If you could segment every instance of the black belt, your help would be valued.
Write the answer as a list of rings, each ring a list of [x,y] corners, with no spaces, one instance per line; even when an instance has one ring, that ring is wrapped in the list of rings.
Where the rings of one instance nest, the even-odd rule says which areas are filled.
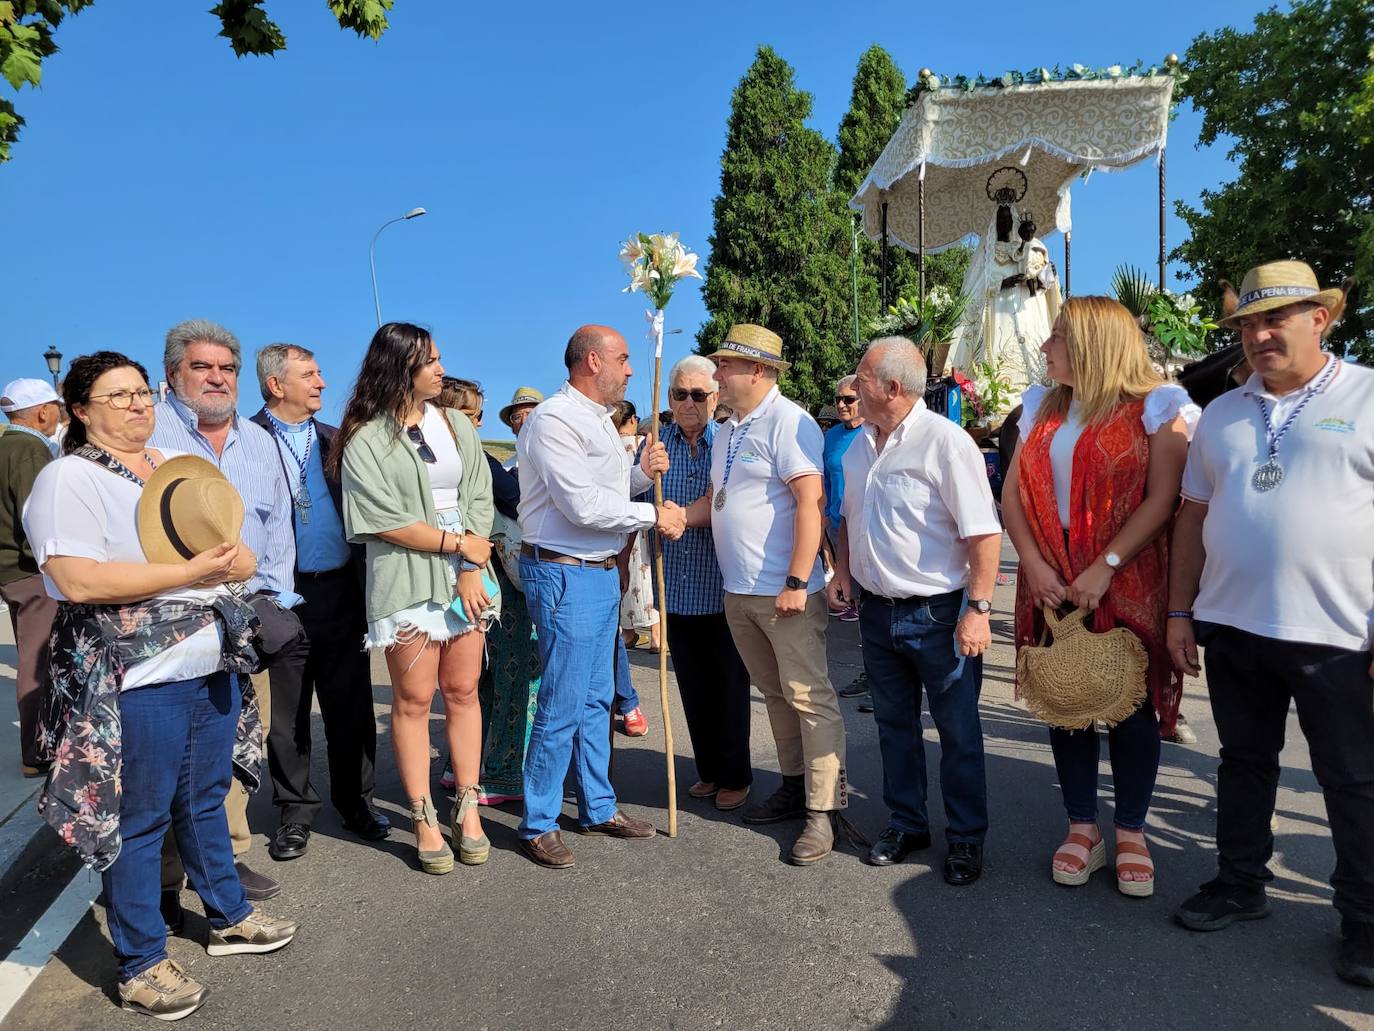
[[[965,588],[930,596],[915,596],[904,598],[890,598],[872,593],[861,587],[862,597],[893,607],[911,604],[915,605],[936,603],[962,596]]]
[[[309,571],[297,570],[295,575],[299,578],[304,578],[317,581],[331,578],[342,575],[350,571],[351,567],[351,562],[332,570],[322,571]]]
[[[617,565],[617,559],[614,555],[603,559],[584,559],[554,551],[540,546],[522,543],[521,548],[521,556],[540,561],[544,561],[589,568],[608,569],[614,569]]]

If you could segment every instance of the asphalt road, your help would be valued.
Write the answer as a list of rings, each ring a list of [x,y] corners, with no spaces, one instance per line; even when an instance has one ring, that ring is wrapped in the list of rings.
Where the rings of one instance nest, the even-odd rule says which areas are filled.
[[[286,891],[269,909],[303,922],[298,939],[277,955],[209,959],[198,901],[187,892],[188,926],[169,951],[213,991],[193,1025],[202,1028],[843,1028],[1374,1028],[1374,993],[1342,984],[1331,971],[1339,927],[1326,880],[1333,861],[1323,806],[1295,720],[1284,752],[1272,918],[1203,936],[1173,926],[1170,908],[1213,874],[1215,738],[1202,685],[1190,681],[1183,708],[1201,739],[1193,748],[1167,744],[1149,828],[1160,888],[1151,900],[1125,899],[1105,871],[1080,890],[1057,887],[1049,877],[1050,856],[1065,827],[1045,730],[1011,701],[1010,589],[999,589],[983,694],[992,823],[985,875],[973,888],[953,889],[942,883],[937,748],[933,728],[926,733],[936,847],[896,868],[870,869],[850,847],[811,869],[793,868],[783,859],[800,825],[753,828],[684,795],[695,773],[678,709],[679,836],[633,843],[568,835],[578,866],[562,873],[539,869],[515,852],[516,810],[484,811],[494,849],[489,864],[436,878],[419,873],[385,737],[378,797],[398,828],[378,847],[353,840],[328,810],[321,816],[307,857],[275,865],[259,843],[249,858],[282,879]],[[81,924],[3,1025],[4,1031],[106,1029],[146,1020],[114,1008],[114,964],[98,907]],[[664,750],[653,654],[635,652],[635,676],[653,725],[646,739],[617,738],[615,781],[626,811],[666,827]],[[872,721],[846,700],[851,819],[871,837],[884,827],[880,764]],[[756,694],[752,734],[757,792],[777,785],[776,763],[762,702]],[[855,626],[831,622],[831,675],[839,686],[860,668]],[[268,795],[255,799],[255,828],[265,834],[277,823]],[[386,731],[388,695],[384,673],[375,679],[379,728]],[[316,776],[325,782],[324,745],[316,717]],[[1110,827],[1110,773],[1104,762],[1103,827]]]

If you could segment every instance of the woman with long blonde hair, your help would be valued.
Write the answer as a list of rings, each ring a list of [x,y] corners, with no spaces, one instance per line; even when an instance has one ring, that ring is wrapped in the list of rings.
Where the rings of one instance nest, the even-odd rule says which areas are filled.
[[[1022,439],[1011,464],[1003,495],[1005,523],[1020,556],[1015,628],[1017,649],[1038,643],[1045,631],[1044,607],[1078,607],[1091,611],[1090,628],[1098,632],[1124,626],[1140,638],[1148,653],[1147,696],[1136,711],[1107,731],[1115,791],[1116,873],[1120,892],[1141,898],[1153,893],[1154,871],[1143,832],[1159,764],[1160,733],[1172,733],[1181,697],[1181,680],[1173,670],[1165,643],[1169,526],[1177,508],[1189,437],[1200,412],[1181,387],[1167,383],[1151,363],[1140,327],[1124,306],[1109,298],[1087,296],[1067,300],[1042,348],[1053,387],[1032,386],[1023,396]],[[1051,728],[1050,736],[1069,821],[1068,835],[1053,856],[1052,875],[1057,884],[1080,885],[1106,863],[1106,849],[1097,821],[1099,739],[1095,728],[1078,731]]]

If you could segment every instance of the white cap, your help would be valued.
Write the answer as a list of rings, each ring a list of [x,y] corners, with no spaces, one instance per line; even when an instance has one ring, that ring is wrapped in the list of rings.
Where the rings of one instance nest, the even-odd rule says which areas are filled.
[[[51,384],[40,379],[30,378],[20,378],[12,381],[5,386],[0,398],[0,412],[9,413],[16,412],[47,403],[61,403]]]

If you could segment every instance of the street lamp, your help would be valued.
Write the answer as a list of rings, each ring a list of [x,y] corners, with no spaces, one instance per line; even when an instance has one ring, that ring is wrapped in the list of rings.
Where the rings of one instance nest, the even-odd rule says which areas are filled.
[[[56,390],[58,386],[59,376],[63,354],[54,345],[50,345],[43,355],[53,380],[54,389]]]
[[[369,257],[377,323],[379,328],[382,323],[375,265],[375,244],[382,231],[388,226],[397,222],[411,219],[427,214],[426,209],[422,207],[416,207],[399,217],[390,220],[382,224],[375,233],[372,239],[369,252]]]

